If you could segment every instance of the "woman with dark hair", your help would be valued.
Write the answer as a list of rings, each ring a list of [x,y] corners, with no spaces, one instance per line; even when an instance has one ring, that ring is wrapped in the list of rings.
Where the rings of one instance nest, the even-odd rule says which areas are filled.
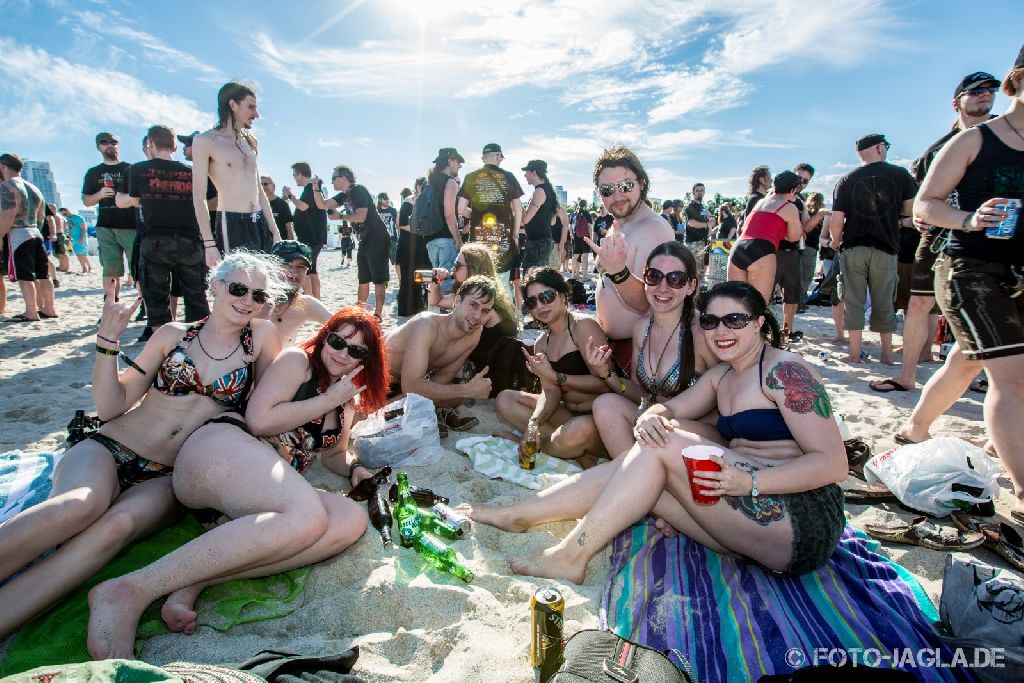
[[[591,251],[584,238],[593,239],[592,223],[586,200],[580,199],[575,213],[572,266],[571,272],[574,279],[589,281],[588,259]]]
[[[631,366],[634,370],[633,379],[619,376],[613,365],[610,348],[587,341],[585,358],[592,374],[605,380],[611,391],[596,398],[593,409],[594,418],[607,452],[614,458],[627,452],[634,442],[632,430],[638,416],[655,403],[663,402],[677,395],[693,384],[707,368],[718,362],[697,332],[695,317],[697,286],[694,274],[697,268],[693,254],[682,244],[674,241],[661,244],[651,252],[642,278],[651,313],[634,324],[632,343],[633,355]]]
[[[541,451],[553,456],[568,459],[576,459],[584,466],[593,465],[597,456],[606,455],[591,412],[596,397],[608,391],[607,384],[591,374],[583,355],[581,344],[590,343],[600,346],[607,344],[607,338],[594,318],[573,316],[569,308],[570,287],[559,272],[549,267],[531,268],[524,281],[523,293],[527,310],[546,328],[535,344],[533,355],[523,348],[528,367],[541,381],[541,395],[506,389],[497,396],[496,408],[500,417],[523,433],[523,441],[533,441]]]
[[[737,232],[737,223],[736,219],[732,214],[731,208],[728,204],[724,203],[718,207],[718,226],[717,239],[722,240],[731,240],[735,239]]]
[[[781,240],[798,241],[803,233],[800,212],[795,203],[796,193],[801,185],[801,178],[791,171],[784,171],[774,178],[774,194],[759,201],[747,218],[740,238],[734,245],[729,259],[728,280],[749,282],[758,290],[766,301],[770,301],[776,278],[776,252]]]
[[[398,218],[398,229],[397,260],[401,267],[397,300],[397,316],[402,317],[414,315],[424,309],[420,286],[414,282],[416,270],[429,269],[431,265],[423,236],[411,232],[410,221],[416,200],[427,181],[425,177],[416,178],[413,192],[403,188],[401,195],[402,201]]]
[[[385,405],[387,386],[386,348],[378,321],[361,307],[349,306],[335,313],[309,341],[282,351],[261,380],[247,407],[244,421],[238,413],[221,415],[194,432],[181,448],[173,478],[175,496],[186,506],[197,509],[214,508],[230,519],[142,569],[97,585],[90,593],[89,653],[95,658],[131,658],[138,619],[146,607],[161,596],[169,595],[161,614],[172,630],[190,633],[195,629],[194,601],[205,587],[234,579],[266,576],[322,561],[343,551],[363,534],[368,520],[358,504],[339,494],[315,490],[301,475],[318,453],[327,469],[350,477],[357,469],[371,476],[348,451],[350,431],[356,412],[373,412]]]
[[[752,171],[748,183],[748,197],[743,217],[745,221],[753,211],[756,204],[762,200],[766,195],[772,184],[772,177],[768,166],[757,166]]]
[[[560,544],[509,565],[518,573],[583,582],[588,561],[615,536],[651,511],[688,537],[716,551],[745,557],[777,576],[795,576],[817,569],[828,560],[844,528],[843,493],[837,484],[847,476],[847,463],[842,440],[821,378],[799,356],[776,348],[767,338],[778,344],[778,329],[761,295],[748,283],[728,282],[715,285],[701,300],[700,324],[709,345],[724,363],[707,371],[696,385],[666,403],[653,405],[640,419],[635,430],[638,442],[624,458],[572,477],[522,503],[506,508],[469,509],[473,519],[517,532],[542,521],[583,518]],[[712,505],[695,502],[681,451],[695,445],[715,446],[737,437],[754,442],[784,442],[788,447],[760,451],[720,448],[722,454],[709,456],[722,470],[701,472],[693,480],[706,496],[718,498]],[[687,430],[680,422],[698,418],[718,406],[720,440],[709,440]]]

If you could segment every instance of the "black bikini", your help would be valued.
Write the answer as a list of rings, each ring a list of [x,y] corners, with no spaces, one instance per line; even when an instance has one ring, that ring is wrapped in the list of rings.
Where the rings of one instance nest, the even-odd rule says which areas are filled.
[[[551,366],[557,372],[567,375],[591,375],[590,371],[580,350],[578,343],[576,343],[572,333],[573,319],[571,315],[569,315],[567,327],[570,338],[576,349],[565,354],[557,360],[551,360]],[[550,335],[547,341],[550,342]]]

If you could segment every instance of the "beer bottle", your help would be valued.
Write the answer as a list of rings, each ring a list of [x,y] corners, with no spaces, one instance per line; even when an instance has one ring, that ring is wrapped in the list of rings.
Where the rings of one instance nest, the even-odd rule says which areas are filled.
[[[420,510],[421,527],[424,531],[449,540],[455,540],[463,537],[465,531],[448,523],[432,510]]]
[[[393,519],[390,505],[382,489],[377,488],[369,499],[368,504],[368,512],[371,523],[381,536],[385,548],[392,547],[393,543],[391,536],[391,527]]]
[[[400,544],[404,547],[413,547],[417,538],[421,535],[420,514],[409,492],[409,486],[406,472],[399,472],[397,476],[397,506],[394,512],[397,520],[400,538]]]
[[[429,508],[438,503],[448,504],[449,499],[443,496],[438,495],[431,490],[426,488],[415,486],[409,486],[410,493],[418,507],[422,507]],[[397,503],[398,499],[397,485],[392,485],[389,492],[389,498],[392,503]]]
[[[475,577],[472,572],[460,563],[454,551],[446,546],[441,540],[425,532],[417,538],[415,544],[415,549],[426,561],[439,570],[449,573],[470,584]]]
[[[390,466],[385,466],[371,477],[361,480],[359,484],[352,488],[347,495],[352,499],[356,501],[365,501],[370,499],[378,487],[385,485],[388,481],[392,472]]]

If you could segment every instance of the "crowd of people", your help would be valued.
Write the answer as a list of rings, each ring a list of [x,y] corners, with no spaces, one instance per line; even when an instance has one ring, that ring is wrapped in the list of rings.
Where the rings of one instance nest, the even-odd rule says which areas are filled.
[[[93,394],[101,426],[69,449],[57,468],[51,497],[0,525],[0,580],[0,636],[9,633],[81,584],[126,545],[175,521],[188,507],[208,522],[210,531],[145,568],[97,585],[90,593],[89,651],[95,657],[131,657],[138,618],[150,602],[166,597],[162,615],[173,631],[195,629],[195,600],[205,587],[235,578],[263,576],[335,556],[363,535],[368,517],[352,500],[313,488],[301,475],[316,458],[354,484],[371,475],[349,449],[352,424],[403,394],[416,393],[434,402],[440,430],[469,430],[478,420],[460,411],[468,400],[493,399],[513,438],[584,466],[584,472],[513,506],[470,505],[472,519],[516,532],[550,519],[581,520],[555,547],[513,563],[514,571],[582,582],[589,560],[620,531],[650,512],[665,533],[681,533],[717,551],[741,556],[782,577],[803,574],[826,563],[843,529],[844,447],[823,379],[798,353],[796,321],[819,261],[825,274],[838,270],[841,287],[829,302],[850,363],[861,363],[864,323],[881,336],[881,363],[894,364],[897,308],[904,308],[903,373],[870,385],[876,392],[913,388],[915,364],[928,355],[932,307],[936,302],[957,343],[897,438],[909,443],[929,438],[928,428],[982,368],[988,377],[985,421],[992,448],[1007,466],[1016,496],[1014,515],[1024,519],[1024,459],[1020,452],[1024,364],[1024,232],[1003,239],[990,233],[1008,217],[1007,200],[1024,198],[1024,49],[1005,80],[980,71],[963,78],[953,92],[957,123],[909,172],[885,160],[891,143],[877,132],[854,142],[863,165],[839,179],[830,210],[820,193],[804,194],[815,168],[804,162],[773,176],[764,165],[753,169],[745,211],[705,207],[703,183],[693,186],[691,202],[649,203],[650,179],[638,155],[622,145],[608,148],[595,161],[592,179],[602,206],[559,206],[544,160],[530,160],[521,170],[533,193],[527,197],[496,142],[482,146],[482,167],[457,180],[465,159],[453,146],[440,149],[430,170],[392,207],[386,192],[373,196],[348,165],[333,168],[331,197],[306,162],[292,165],[295,192],[258,173],[257,94],[244,84],[228,83],[218,93],[218,126],[184,136],[155,124],[142,141],[146,162],[121,162],[118,137],[104,131],[95,138],[103,162],[85,173],[83,202],[99,208],[96,227],[105,300],[96,335]],[[18,323],[57,316],[45,242],[56,242],[61,214],[70,224],[74,254],[85,227],[67,210],[46,212],[39,191],[20,177],[21,160],[11,153],[0,155],[0,234],[26,306]],[[353,304],[333,312],[321,302],[318,260],[330,217],[343,220],[342,256],[356,262],[358,285]],[[720,504],[696,502],[679,453],[694,444],[719,447],[718,470],[696,479]],[[133,359],[122,350],[124,331],[143,306],[147,320],[145,344]],[[397,275],[400,324],[385,332],[380,321],[392,270]],[[709,271],[711,240],[729,243],[727,277],[717,282]],[[576,289],[594,279],[595,316],[577,309]],[[993,96],[999,86],[1012,99],[1008,111],[990,119]],[[527,344],[519,335],[526,315],[542,332]],[[127,270],[141,295],[132,301],[120,287]],[[320,326],[310,339],[297,338],[306,322]],[[172,159],[179,141],[191,166]],[[782,321],[771,311],[781,297]]]

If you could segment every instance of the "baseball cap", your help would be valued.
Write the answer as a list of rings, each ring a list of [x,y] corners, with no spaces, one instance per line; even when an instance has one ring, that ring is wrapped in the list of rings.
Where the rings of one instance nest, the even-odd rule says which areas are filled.
[[[197,130],[187,135],[177,135],[176,137],[178,141],[182,143],[183,147],[188,147],[192,146],[193,140],[194,137],[200,134],[200,131]]]
[[[96,145],[100,144],[107,141],[112,141],[119,142],[119,138],[114,134],[107,132],[101,132],[96,135],[95,139]]]
[[[857,151],[862,151],[879,144],[889,144],[884,135],[884,134],[875,133],[873,134],[869,134],[862,137],[856,141],[856,147]]]
[[[465,159],[458,152],[456,148],[440,148],[437,156],[434,161],[434,164],[445,160],[454,159],[460,163],[465,163]]]
[[[520,170],[527,171],[533,171],[543,175],[547,175],[547,165],[546,161],[540,160],[531,160]]]
[[[1023,45],[1018,55],[1012,68],[1016,69],[1024,67],[1024,47]]]
[[[482,154],[496,153],[502,153],[502,149],[500,145],[492,142],[487,144],[483,147]]]
[[[302,243],[295,240],[281,240],[272,245],[271,253],[286,263],[298,258],[304,260],[309,268],[312,266],[312,253],[310,247]]]
[[[954,98],[959,97],[964,91],[981,85],[987,83],[994,87],[1000,87],[1001,81],[989,73],[978,71],[967,75],[959,83],[954,92]],[[1021,53],[1024,54],[1024,49]]]

